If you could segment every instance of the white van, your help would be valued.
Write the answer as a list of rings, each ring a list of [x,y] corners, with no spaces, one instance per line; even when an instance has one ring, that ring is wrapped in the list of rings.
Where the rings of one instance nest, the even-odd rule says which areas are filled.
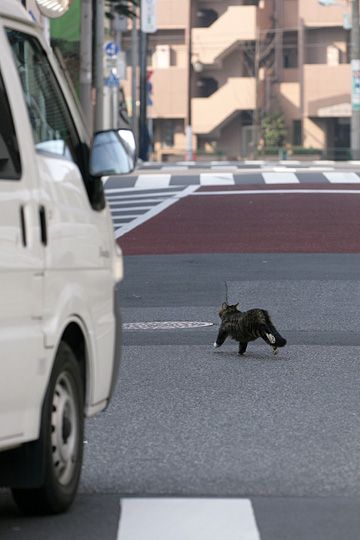
[[[1,0],[0,5],[0,469],[0,486],[9,486],[18,505],[26,513],[50,513],[64,511],[74,499],[80,476],[82,460],[84,416],[91,416],[107,407],[116,379],[119,359],[120,322],[115,288],[122,277],[122,254],[115,245],[111,217],[105,201],[101,178],[103,174],[130,172],[135,163],[116,130],[96,134],[91,150],[77,109],[50,50],[29,15],[17,0]]]

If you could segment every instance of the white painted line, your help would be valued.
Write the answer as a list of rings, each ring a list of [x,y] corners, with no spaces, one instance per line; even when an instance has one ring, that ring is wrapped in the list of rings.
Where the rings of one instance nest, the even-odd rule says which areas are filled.
[[[263,160],[244,160],[244,164],[249,165],[264,165],[266,162]]]
[[[230,162],[228,161],[218,161],[214,160],[216,161],[210,161],[210,164],[211,166],[216,165],[230,165]]]
[[[171,176],[170,174],[140,174],[137,179],[135,183],[136,188],[161,188],[168,187],[170,182]]]
[[[277,172],[262,172],[262,175],[264,180],[266,184],[280,184],[295,183],[299,183],[299,180],[296,175],[292,172],[281,172],[280,174]]]
[[[302,163],[298,160],[280,160],[279,163],[283,165],[299,165]]]
[[[296,168],[292,168],[283,166],[273,166],[272,170],[274,171],[272,172],[296,172],[297,170]]]
[[[275,195],[288,194],[332,194],[347,194],[351,195],[355,194],[360,195],[360,190],[326,189],[286,189],[268,190],[261,189],[257,190],[239,190],[217,191],[198,191],[189,195],[196,196],[207,196],[230,195],[256,195],[271,194]]]
[[[211,169],[214,170],[227,170],[238,171],[238,167],[233,165],[211,165]]]
[[[360,160],[351,160],[349,161],[345,162],[352,165],[360,165]]]
[[[136,189],[135,191],[134,189],[135,193],[130,194],[114,195],[106,195],[107,198],[109,202],[116,200],[135,199],[141,201],[139,200],[150,198],[160,197],[171,196],[179,191],[179,186],[176,190],[167,192],[162,191],[158,192],[155,191],[147,193],[136,193]]]
[[[335,167],[329,167],[315,166],[311,166],[309,167],[305,167],[302,169],[298,169],[298,172],[302,172],[313,171],[319,172],[334,171],[335,169]]]
[[[234,185],[235,183],[234,179],[233,174],[229,173],[201,173],[200,176],[200,185]]]
[[[337,163],[333,160],[316,160],[312,161],[312,163],[317,164],[331,165],[335,165]]]
[[[154,499],[121,499],[121,514],[118,532],[117,540],[260,540],[259,534],[251,502],[247,499]]]
[[[161,171],[174,171],[189,170],[189,168],[188,166],[184,166],[177,165],[173,166],[162,166]]]
[[[131,204],[137,204],[143,208],[148,204],[146,203],[155,203],[164,201],[167,197],[159,197],[158,199],[154,199],[150,197],[147,199],[142,198],[141,200],[136,199],[136,200],[132,199],[125,201],[120,200],[118,201],[110,201],[110,208],[118,208],[122,206],[127,207]],[[170,198],[173,195],[169,195]]]
[[[115,231],[115,238],[118,238],[132,230],[147,221],[175,203],[179,200],[191,194],[198,189],[199,186],[188,186],[188,187],[158,204],[144,214],[141,215],[119,230]]]
[[[324,172],[324,176],[328,179],[329,182],[334,183],[360,183],[360,178],[356,173],[352,172]]]
[[[174,164],[176,164],[181,166],[184,165],[188,166],[192,166],[196,165],[197,162],[195,161],[179,161]]]

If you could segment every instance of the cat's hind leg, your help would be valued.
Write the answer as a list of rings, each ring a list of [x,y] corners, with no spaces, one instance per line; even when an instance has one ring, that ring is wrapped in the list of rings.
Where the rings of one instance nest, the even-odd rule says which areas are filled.
[[[227,336],[227,332],[223,329],[220,327],[217,338],[213,345],[215,349],[221,346],[224,342]]]
[[[239,346],[239,355],[243,355],[246,351],[248,343],[248,342],[241,343],[240,341]]]

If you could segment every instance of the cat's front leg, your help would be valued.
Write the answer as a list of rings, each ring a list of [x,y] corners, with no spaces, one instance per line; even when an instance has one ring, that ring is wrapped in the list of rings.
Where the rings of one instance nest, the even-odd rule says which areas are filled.
[[[239,355],[243,355],[246,351],[248,343],[247,342],[243,343],[240,342],[239,345]]]
[[[224,342],[227,336],[227,332],[223,329],[220,327],[217,338],[213,345],[215,349],[221,346]]]

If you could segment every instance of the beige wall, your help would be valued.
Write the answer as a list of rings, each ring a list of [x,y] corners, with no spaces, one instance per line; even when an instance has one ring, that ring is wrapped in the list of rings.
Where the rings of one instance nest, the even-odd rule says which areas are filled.
[[[288,127],[290,126],[293,120],[301,118],[300,99],[300,85],[297,83],[281,83],[276,86],[276,90],[279,102],[280,109],[284,114],[287,120]]]
[[[299,17],[304,19],[304,24],[309,27],[342,26],[343,24],[343,13],[349,10],[342,4],[342,0],[338,1],[336,6],[321,6],[317,0],[299,0]]]
[[[324,148],[326,145],[326,130],[325,119],[321,120],[313,120],[309,118],[305,118],[303,124],[303,128],[304,146],[310,148],[308,147],[317,148]]]
[[[315,65],[304,65],[304,86],[305,116],[312,116],[310,117],[330,115],[324,109],[331,107],[337,107],[345,105],[343,114],[339,114],[340,110],[338,109],[334,112],[333,116],[347,116],[346,111],[351,101],[351,69],[349,64],[344,64],[337,66]]]
[[[154,70],[152,78],[153,88],[153,98],[154,104],[149,110],[151,118],[184,118],[186,115],[187,91],[186,69],[171,68]]]
[[[157,0],[156,9],[157,25],[158,29],[170,28],[184,28],[188,26],[189,14],[189,0]]]
[[[287,29],[293,29],[298,27],[298,3],[303,0],[283,0],[283,27]]]

